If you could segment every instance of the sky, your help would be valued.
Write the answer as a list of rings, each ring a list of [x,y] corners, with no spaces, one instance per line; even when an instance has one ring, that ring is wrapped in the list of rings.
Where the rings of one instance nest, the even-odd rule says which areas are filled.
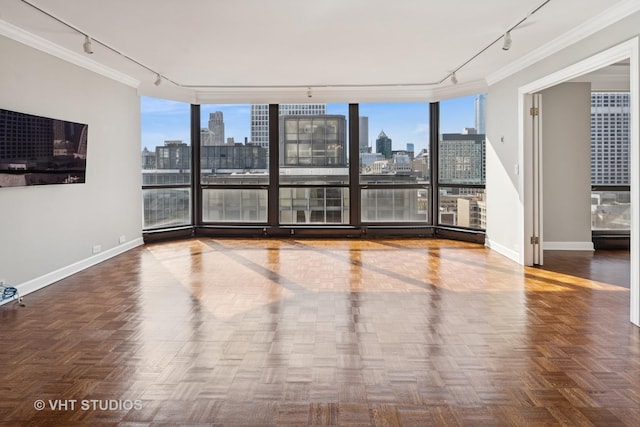
[[[406,149],[406,143],[413,143],[416,152],[427,147],[429,130],[428,103],[360,103],[359,108],[359,115],[369,117],[369,141],[371,146],[375,147],[375,141],[382,130],[391,139],[394,150]],[[141,126],[142,130],[141,141],[142,148],[146,147],[153,152],[156,146],[163,145],[165,140],[181,140],[188,143],[190,138],[190,105],[186,103],[142,96],[141,101]],[[209,113],[222,110],[225,127],[225,138],[234,137],[237,142],[243,142],[246,136],[250,141],[250,112],[251,108],[249,104],[201,105],[201,126],[207,128]],[[474,95],[440,102],[440,133],[460,133],[466,127],[475,127]],[[327,114],[340,114],[348,116],[348,104],[327,104]]]

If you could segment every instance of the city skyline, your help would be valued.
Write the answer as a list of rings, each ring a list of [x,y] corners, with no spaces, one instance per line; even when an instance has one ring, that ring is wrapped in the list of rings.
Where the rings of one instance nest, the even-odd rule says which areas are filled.
[[[427,147],[429,131],[428,103],[362,103],[359,107],[359,115],[368,117],[369,125],[369,146],[375,148],[375,139],[382,130],[393,140],[393,150],[406,149],[407,143],[413,144],[417,153]],[[165,140],[180,140],[190,144],[190,104],[148,97],[141,97],[141,149],[145,148],[152,150],[157,146],[163,145]],[[223,112],[225,133],[226,137],[233,137],[238,142],[243,142],[246,137],[251,142],[251,104],[206,104],[201,106],[201,128],[207,127],[210,113],[218,111]],[[440,101],[440,133],[461,133],[464,127],[475,127],[475,95]],[[327,114],[336,114],[348,117],[348,104],[327,103]]]

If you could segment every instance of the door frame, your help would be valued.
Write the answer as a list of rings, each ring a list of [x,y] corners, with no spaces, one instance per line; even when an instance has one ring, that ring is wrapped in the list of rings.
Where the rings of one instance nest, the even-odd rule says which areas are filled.
[[[534,235],[534,223],[533,184],[534,180],[533,161],[533,145],[530,131],[527,128],[528,105],[531,101],[532,94],[626,59],[630,59],[630,108],[631,112],[630,123],[630,178],[631,213],[630,254],[630,321],[640,327],[640,179],[640,41],[640,37],[636,37],[581,61],[522,86],[518,90],[518,104],[519,164],[523,166],[523,173],[519,174],[519,189],[523,202],[519,208],[519,217],[521,234],[519,240],[520,263],[529,266],[534,264],[534,252],[529,237]]]

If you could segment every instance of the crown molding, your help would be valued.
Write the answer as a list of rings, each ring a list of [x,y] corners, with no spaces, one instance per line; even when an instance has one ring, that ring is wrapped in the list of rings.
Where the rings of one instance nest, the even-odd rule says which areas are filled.
[[[118,82],[137,89],[140,85],[140,81],[112,68],[103,65],[85,56],[62,47],[50,41],[22,29],[1,19],[0,20],[0,35],[21,43],[48,54]]]
[[[488,90],[488,83],[482,79],[481,80],[477,80],[454,85],[451,85],[434,88],[431,92],[428,102],[436,102],[454,98],[479,94],[486,93]]]
[[[493,85],[526,68],[554,54],[567,47],[580,41],[629,16],[634,13],[640,11],[640,0],[627,0],[619,3],[603,12],[599,15],[587,21],[546,44],[515,61],[488,76],[487,81],[488,85]]]
[[[638,49],[640,41],[640,37],[635,37],[583,60],[522,86],[518,90],[519,94],[532,93],[540,91],[562,82],[569,81],[607,66],[625,59],[630,59],[630,75],[634,76],[634,59],[638,54]]]
[[[373,85],[362,87],[355,86],[347,87],[317,87],[311,86],[311,100],[308,94],[309,87],[284,87],[222,88],[203,89],[195,91],[195,102],[199,104],[216,103],[305,103],[309,102],[330,103],[352,102],[356,103],[371,102],[434,102],[457,97],[468,96],[487,92],[488,86],[484,80],[479,80],[455,85],[446,83],[442,86],[426,85],[411,85],[377,86]]]

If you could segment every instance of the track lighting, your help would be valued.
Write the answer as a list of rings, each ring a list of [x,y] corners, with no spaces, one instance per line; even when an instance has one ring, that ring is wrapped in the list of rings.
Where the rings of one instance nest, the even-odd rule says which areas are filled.
[[[86,34],[80,29],[42,9],[38,6],[32,3],[32,0],[19,0],[23,3],[74,31],[77,33],[85,36],[83,47],[85,54],[93,54],[92,44],[93,40],[101,46],[101,51],[109,51],[116,54],[146,70],[157,75],[154,85],[159,86],[166,79],[169,83],[182,88],[248,88],[253,86],[207,85],[199,85],[185,84],[177,82],[166,76],[162,76],[153,69],[141,62],[123,53],[100,40],[94,40]],[[457,71],[461,70],[502,39],[503,43],[502,49],[506,51],[511,48],[512,42],[510,31],[516,29],[550,2],[552,0],[539,0],[542,2],[538,6],[513,25],[504,34],[496,36],[491,42],[461,64],[454,68]],[[447,71],[443,69],[443,75],[439,80],[428,82],[413,82],[401,84],[347,84],[325,85],[315,86],[320,88],[331,87],[371,87],[394,86],[400,87],[421,86],[434,86],[443,84],[448,78],[454,85],[459,83],[455,72],[445,73]],[[304,85],[273,85],[259,87],[284,88],[291,88],[302,89]],[[306,93],[308,98],[312,98],[313,95],[310,86]]]
[[[83,44],[83,49],[86,54],[92,54],[94,53],[92,47],[92,42],[91,38],[87,35],[85,35],[85,40]]]
[[[502,49],[506,51],[510,49],[511,48],[512,40],[510,35],[510,31],[507,31],[504,35],[503,45]]]

